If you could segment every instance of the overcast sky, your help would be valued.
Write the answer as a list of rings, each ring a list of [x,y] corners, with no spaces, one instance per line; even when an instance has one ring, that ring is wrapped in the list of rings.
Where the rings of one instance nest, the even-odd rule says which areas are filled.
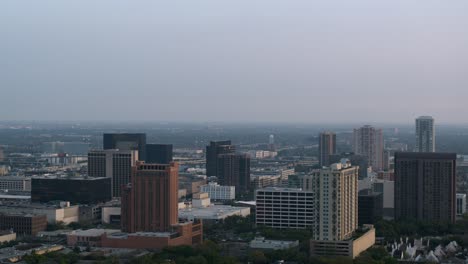
[[[433,115],[440,123],[468,122],[468,0],[411,0],[295,1],[254,0],[110,1],[36,1],[2,0],[0,4],[0,120],[135,120],[306,122],[412,122],[417,115]]]

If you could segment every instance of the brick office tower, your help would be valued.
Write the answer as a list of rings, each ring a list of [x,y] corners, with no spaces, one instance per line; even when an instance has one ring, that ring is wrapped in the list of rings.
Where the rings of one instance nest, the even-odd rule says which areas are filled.
[[[143,162],[138,162],[132,169],[131,184],[124,189],[122,196],[122,231],[131,233],[143,231],[146,232],[164,232],[171,231],[178,223],[178,164],[174,162],[167,164],[146,164]]]
[[[455,222],[456,200],[456,153],[408,152],[396,152],[395,157],[395,219],[414,219],[429,222]]]

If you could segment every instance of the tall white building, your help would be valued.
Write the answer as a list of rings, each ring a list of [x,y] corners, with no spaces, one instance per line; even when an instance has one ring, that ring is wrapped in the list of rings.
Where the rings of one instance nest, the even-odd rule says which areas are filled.
[[[208,193],[209,198],[212,200],[234,200],[235,198],[235,186],[223,186],[218,184],[214,182],[211,182],[206,185],[201,186],[200,188],[200,192],[204,193]]]
[[[308,229],[312,228],[315,222],[315,199],[313,191],[304,191],[300,189],[290,188],[267,187],[256,191],[256,223],[259,225],[283,229],[287,228],[296,229]]]
[[[383,170],[384,166],[384,146],[383,133],[382,129],[377,129],[371,126],[367,125],[358,129],[354,129],[353,134],[353,150],[355,154],[361,155],[365,156],[368,160],[368,164],[372,167],[373,171],[379,171]]]
[[[434,119],[430,116],[421,116],[416,119],[416,152],[435,152],[435,136]]]
[[[138,159],[138,150],[129,150],[107,149],[105,150],[93,150],[88,153],[88,175],[91,177],[107,177],[111,178],[111,191],[112,197],[121,197],[121,192],[122,186],[128,184],[130,181],[132,166],[135,166]]]
[[[350,238],[358,226],[358,178],[359,166],[352,166],[348,160],[342,160],[342,162],[333,164],[329,167],[324,168],[313,172],[309,175],[303,177],[303,181],[304,190],[310,191],[314,193],[316,197],[316,220],[313,227],[314,240],[333,241],[338,241]]]

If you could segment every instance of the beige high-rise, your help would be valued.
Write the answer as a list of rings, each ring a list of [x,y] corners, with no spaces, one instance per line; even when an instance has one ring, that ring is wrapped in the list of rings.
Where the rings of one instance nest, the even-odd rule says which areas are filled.
[[[314,240],[319,240],[334,241],[348,239],[358,227],[358,176],[359,166],[352,166],[347,160],[340,163],[335,163],[330,166],[313,172],[309,175],[303,178],[303,184],[304,190],[313,191],[316,197],[316,220],[313,229],[313,236]]]

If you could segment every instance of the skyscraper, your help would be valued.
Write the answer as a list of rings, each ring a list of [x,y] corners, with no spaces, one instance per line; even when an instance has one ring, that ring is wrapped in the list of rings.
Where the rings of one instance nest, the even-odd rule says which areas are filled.
[[[122,231],[131,233],[138,232],[166,232],[171,231],[174,226],[178,224],[178,164],[174,162],[167,164],[147,164],[143,162],[138,162],[132,169],[131,184],[124,188],[122,198]]]
[[[218,163],[217,161],[218,155],[223,154],[234,153],[235,151],[235,146],[231,145],[231,141],[230,140],[227,140],[223,141],[211,141],[209,146],[206,147],[206,175],[209,176],[217,176],[218,170]]]
[[[316,209],[316,214],[317,218],[314,224],[313,231],[314,240],[339,241],[349,238],[357,228],[358,224],[358,172],[359,168],[350,164],[348,160],[342,160],[342,162],[333,164],[329,167],[314,171],[309,175],[303,177],[303,189],[307,191],[314,191],[317,200]]]
[[[336,153],[336,134],[335,134],[331,132],[324,132],[319,134],[319,165],[322,166],[329,166],[330,164],[330,155],[332,155]]]
[[[111,191],[112,197],[121,197],[121,187],[129,183],[131,174],[131,169],[136,163],[139,154],[137,150],[124,150],[108,149],[106,150],[93,150],[88,153],[88,175],[91,177],[106,177],[111,178]]]
[[[355,154],[362,155],[366,157],[368,161],[370,166],[372,166],[373,171],[379,171],[383,169],[383,151],[384,147],[383,134],[382,129],[377,129],[371,126],[367,125],[358,129],[354,129],[353,136],[353,150]]]
[[[247,154],[242,154],[230,153],[228,154],[220,154],[217,159],[218,163],[217,165],[218,171],[217,175],[220,185],[235,186],[237,192],[244,192],[249,190],[250,186],[250,156]]]
[[[397,152],[395,155],[395,219],[414,219],[422,221],[435,222],[454,222],[456,210],[456,154],[452,153],[423,153]]]
[[[138,150],[140,160],[145,161],[146,159],[146,134],[142,133],[107,133],[103,135],[103,149],[108,149],[131,150]]]
[[[173,145],[171,144],[147,144],[146,147],[146,161],[147,163],[168,164],[173,161]]]
[[[421,116],[416,119],[416,152],[435,152],[435,136],[434,119],[430,116]]]

